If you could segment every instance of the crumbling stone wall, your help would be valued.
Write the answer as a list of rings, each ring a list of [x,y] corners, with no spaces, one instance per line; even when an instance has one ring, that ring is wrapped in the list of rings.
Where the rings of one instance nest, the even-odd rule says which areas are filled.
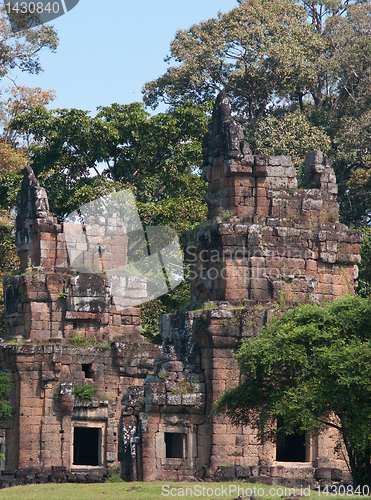
[[[125,274],[127,243],[125,229],[119,217],[101,217],[98,213],[86,220],[83,227],[70,221],[60,224],[50,214],[48,200],[44,189],[39,184],[31,168],[27,166],[17,200],[16,247],[20,260],[20,271],[3,279],[7,333],[4,344],[0,344],[0,368],[10,374],[12,381],[11,402],[15,412],[12,418],[1,424],[1,450],[7,458],[0,465],[2,469],[11,470],[26,471],[30,469],[47,478],[46,471],[60,467],[64,478],[66,470],[80,471],[84,469],[101,474],[109,467],[119,465],[123,446],[120,435],[121,399],[129,387],[141,387],[149,371],[153,370],[155,357],[162,351],[159,346],[145,344],[141,332],[140,308],[136,304],[148,295],[146,278]],[[76,439],[82,449],[90,438],[76,437],[76,427],[81,436],[90,429],[96,442],[94,465],[86,464],[85,458],[76,460]],[[91,400],[78,397],[76,388],[91,386],[97,390]],[[117,268],[119,272],[108,281],[107,275]]]
[[[306,189],[298,189],[295,169],[288,156],[253,156],[242,136],[242,132],[233,121],[225,94],[221,92],[215,107],[211,124],[204,140],[204,160],[203,177],[209,184],[208,196],[209,220],[202,225],[199,231],[190,234],[186,245],[187,259],[193,268],[193,296],[200,304],[212,300],[226,300],[232,303],[239,303],[244,300],[263,302],[272,301],[298,302],[332,300],[342,295],[353,292],[358,269],[361,234],[350,230],[343,224],[339,223],[339,209],[336,199],[337,187],[335,175],[329,159],[324,158],[319,150],[306,156],[305,177]]]
[[[64,467],[68,470],[103,470],[110,466],[116,467],[119,463],[119,452],[121,448],[119,429],[121,410],[121,398],[129,386],[141,385],[149,370],[153,370],[155,357],[160,353],[160,346],[128,343],[114,343],[103,348],[97,346],[81,347],[54,345],[1,345],[0,350],[0,368],[8,371],[12,375],[13,387],[11,400],[16,413],[3,425],[6,456],[6,469],[25,469],[32,468],[48,470],[56,466]],[[88,426],[101,429],[102,437],[100,464],[95,467],[74,465],[73,449],[74,427]],[[98,391],[91,400],[78,398],[73,392],[74,387],[81,387],[86,385],[94,386]]]
[[[85,230],[72,237],[70,223],[60,224],[49,214],[47,197],[30,168],[26,169],[18,199],[17,248],[21,263],[20,274],[4,278],[5,318],[9,338],[21,340],[27,345],[0,345],[0,368],[11,374],[14,417],[0,428],[0,444],[7,457],[5,469],[59,467],[76,470],[85,468],[74,462],[74,428],[96,429],[101,439],[99,463],[94,470],[116,465],[120,459],[124,479],[173,480],[208,477],[219,479],[239,478],[269,484],[304,485],[344,478],[345,464],[333,451],[337,437],[332,430],[306,443],[306,460],[302,463],[284,463],[276,461],[276,449],[272,443],[260,444],[251,428],[231,426],[227,418],[211,415],[212,404],[225,390],[238,384],[240,375],[234,356],[241,341],[258,333],[272,315],[300,303],[321,303],[354,291],[357,277],[361,236],[339,222],[336,179],[330,162],[318,151],[307,154],[304,176],[305,188],[299,188],[295,170],[287,156],[254,156],[231,115],[226,95],[221,93],[216,102],[210,127],[204,141],[204,179],[208,181],[208,220],[185,238],[185,255],[190,268],[193,304],[185,310],[163,318],[163,347],[144,344],[140,331],[140,318],[137,299],[143,300],[147,293],[145,277],[119,274],[117,280],[107,280],[110,269],[120,265],[125,272],[126,258],[115,263],[115,243],[127,250],[126,231],[118,231],[117,240],[107,238],[104,257],[97,245],[103,234],[108,235],[105,219],[98,214],[86,221]],[[90,401],[73,397],[72,387],[91,385],[98,390],[97,397]],[[91,342],[90,348],[72,346],[75,336]],[[115,219],[112,228],[122,227]],[[113,296],[123,300],[116,305]]]
[[[140,442],[140,446],[130,449],[131,453],[141,453],[141,469],[135,479],[140,478],[146,481],[151,481],[163,479],[172,480],[184,480],[199,474],[198,465],[200,458],[200,451],[203,447],[202,440],[202,431],[205,421],[206,390],[201,365],[200,352],[198,346],[187,337],[168,338],[165,334],[161,354],[155,358],[153,374],[147,376],[143,387],[129,387],[127,394],[123,397],[122,424],[123,428],[135,429],[135,434]],[[175,457],[167,448],[166,435],[180,435],[184,441],[184,451]],[[207,452],[202,454],[207,457]]]
[[[119,275],[109,282],[104,271],[110,272],[112,268],[126,269],[127,238],[121,220],[97,216],[88,218],[84,227],[70,222],[60,224],[48,213],[49,205],[45,190],[41,188],[31,168],[27,166],[17,200],[16,237],[16,248],[20,261],[19,275],[4,278],[5,321],[8,335],[20,339],[40,340],[69,338],[73,336],[83,336],[91,340],[142,342],[139,307],[135,307],[139,300],[147,296],[145,277]],[[98,250],[105,234],[112,236],[104,239],[104,251],[103,258]],[[120,252],[115,251],[119,246]]]
[[[208,410],[224,390],[237,385],[239,378],[238,368],[233,355],[241,340],[257,334],[264,323],[272,317],[273,312],[294,306],[299,303],[320,303],[333,300],[342,295],[353,293],[358,273],[359,253],[362,236],[339,222],[338,205],[336,201],[337,185],[331,162],[318,151],[307,154],[304,174],[305,188],[298,189],[297,176],[290,157],[252,156],[239,128],[233,121],[225,94],[221,93],[216,103],[211,124],[204,142],[204,179],[209,182],[209,220],[188,238],[186,248],[194,277],[192,290],[194,298],[205,310],[199,314],[198,325],[190,335],[199,342],[205,371]],[[275,461],[275,446],[258,444],[251,429],[231,427],[223,417],[211,417],[209,423],[213,438],[210,453],[210,470],[215,471],[222,464],[229,463],[235,466],[271,466]],[[308,444],[306,461],[313,462],[321,455],[332,461],[332,466],[344,468],[345,463],[332,453],[337,435],[329,440],[323,434],[318,443]],[[262,467],[261,474],[267,475]]]

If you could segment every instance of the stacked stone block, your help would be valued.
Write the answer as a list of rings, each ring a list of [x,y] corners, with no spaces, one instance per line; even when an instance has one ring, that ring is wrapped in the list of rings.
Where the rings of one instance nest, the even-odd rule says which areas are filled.
[[[77,270],[100,273],[113,269],[117,269],[126,270],[127,258],[127,237],[126,230],[121,219],[118,216],[109,218],[96,216],[92,216],[86,219],[84,225],[78,224],[71,222],[65,222],[63,226],[67,242],[66,242],[71,266]]]
[[[53,467],[61,467],[65,480],[83,480],[72,476],[68,479],[65,472],[72,468],[75,472],[85,467],[74,466],[74,426],[99,428],[103,445],[99,469],[104,470],[119,463],[121,446],[118,432],[122,409],[118,402],[129,386],[142,387],[149,371],[153,370],[154,360],[161,350],[159,346],[144,344],[141,329],[140,308],[136,306],[147,296],[147,281],[143,277],[126,273],[128,247],[126,231],[120,218],[114,214],[110,218],[97,215],[85,219],[84,225],[71,221],[60,224],[49,214],[47,194],[37,181],[31,168],[27,167],[17,199],[17,250],[21,264],[18,275],[4,277],[5,318],[8,334],[6,341],[19,340],[27,345],[3,344],[0,350],[0,369],[7,371],[12,377],[12,390],[11,401],[15,410],[15,418],[3,425],[5,460],[1,467],[10,470],[31,468],[48,472]],[[98,391],[92,401],[73,396],[74,387],[90,385]],[[111,342],[124,339],[125,343]],[[77,347],[87,344],[91,347]]]
[[[190,266],[192,277],[192,294],[200,302],[227,300],[233,304],[249,301],[265,302],[270,301],[284,301],[293,303],[309,301],[320,303],[326,300],[332,300],[342,295],[352,293],[358,274],[359,253],[362,237],[360,233],[347,230],[346,226],[337,222],[322,223],[313,229],[285,226],[282,220],[267,219],[267,226],[256,224],[245,224],[233,217],[229,223],[225,222],[220,218],[211,221],[205,229],[190,235],[186,248],[186,258]],[[275,226],[272,222],[279,224]]]
[[[139,307],[131,307],[119,308],[111,304],[111,291],[106,279],[98,274],[81,273],[77,276],[66,274],[49,273],[44,270],[34,273],[5,277],[3,281],[5,301],[5,319],[9,334],[13,337],[34,340],[42,340],[53,339],[62,341],[75,336],[83,336],[92,341],[113,340],[125,339],[129,341],[142,341],[141,330],[140,311]],[[142,293],[145,280],[139,277],[127,277],[131,293]]]
[[[221,93],[216,102],[211,123],[203,144],[204,162],[203,175],[210,185],[207,195],[209,218],[198,230],[187,235],[185,254],[190,268],[193,304],[185,310],[162,318],[163,347],[144,344],[140,332],[140,310],[136,305],[147,297],[147,282],[143,277],[130,275],[127,271],[129,244],[126,232],[118,216],[108,220],[97,213],[84,221],[84,229],[70,221],[61,225],[49,214],[46,193],[39,185],[31,169],[27,168],[18,198],[17,249],[21,263],[21,275],[4,278],[5,316],[9,336],[29,341],[29,345],[0,346],[0,368],[11,373],[13,385],[11,399],[16,410],[15,418],[2,426],[1,449],[7,451],[6,469],[59,468],[64,480],[77,480],[81,469],[73,466],[73,430],[75,426],[99,427],[104,445],[103,469],[121,462],[123,478],[130,480],[182,480],[197,477],[212,477],[218,480],[237,479],[276,485],[298,486],[342,479],[345,463],[332,452],[337,438],[331,430],[310,443],[305,464],[283,464],[275,461],[275,446],[271,443],[260,444],[253,429],[244,426],[233,427],[226,418],[211,414],[213,404],[221,394],[239,383],[240,375],[234,355],[242,340],[256,335],[274,314],[300,303],[321,303],[354,292],[357,277],[361,236],[339,222],[336,179],[330,162],[318,151],[307,154],[304,175],[305,188],[299,188],[290,157],[253,155],[239,127],[233,120],[226,95]],[[73,386],[93,385],[98,391],[92,402],[73,397]],[[88,348],[75,347],[82,336],[93,345]],[[120,339],[104,350],[97,343]],[[45,344],[51,341],[56,345],[33,345],[35,340]],[[71,466],[76,474],[65,473]]]
[[[295,170],[288,156],[253,156],[248,145],[244,140],[242,132],[232,119],[226,95],[222,92],[217,99],[208,133],[205,137],[203,177],[209,184],[208,202],[209,218],[198,230],[188,235],[185,249],[192,276],[192,295],[199,303],[226,300],[234,304],[244,301],[261,302],[271,301],[297,303],[308,301],[320,303],[353,292],[358,273],[359,254],[362,234],[351,231],[339,221],[339,211],[336,199],[337,187],[335,175],[330,162],[319,150],[307,154],[304,180],[308,188],[299,189]]]
[[[200,430],[205,422],[205,404],[206,400],[204,378],[201,372],[200,357],[191,350],[184,349],[180,350],[177,341],[178,354],[169,336],[164,347],[164,352],[155,358],[153,375],[148,375],[143,387],[130,387],[122,400],[124,407],[122,411],[122,429],[135,428],[135,435],[141,436],[142,444],[142,476],[144,481],[165,480],[183,480],[193,476],[196,465],[197,448],[201,448],[203,444]],[[187,434],[187,446],[189,450],[188,456],[183,459],[173,459],[165,457],[164,432],[182,432]]]

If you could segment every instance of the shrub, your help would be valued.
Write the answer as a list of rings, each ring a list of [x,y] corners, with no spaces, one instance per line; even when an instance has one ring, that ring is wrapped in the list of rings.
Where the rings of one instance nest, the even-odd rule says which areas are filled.
[[[75,385],[72,390],[73,395],[82,399],[87,399],[92,401],[93,397],[98,390],[98,389],[90,385],[81,386]]]

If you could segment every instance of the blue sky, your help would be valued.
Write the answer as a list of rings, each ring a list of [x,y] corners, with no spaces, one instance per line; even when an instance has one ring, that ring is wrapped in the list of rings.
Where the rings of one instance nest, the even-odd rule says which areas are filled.
[[[44,72],[38,75],[17,74],[13,72],[17,84],[55,90],[57,96],[51,107],[69,108],[73,107],[88,110],[95,114],[96,107],[100,105],[109,105],[115,102],[123,104],[141,100],[141,89],[144,83],[161,75],[167,68],[164,58],[169,53],[169,45],[178,29],[187,29],[193,24],[217,15],[218,11],[226,12],[238,5],[236,0],[145,0],[134,2],[123,0],[80,0],[76,7],[61,17],[54,20],[54,25],[59,34],[60,44],[55,55],[46,51],[41,53],[40,59]]]

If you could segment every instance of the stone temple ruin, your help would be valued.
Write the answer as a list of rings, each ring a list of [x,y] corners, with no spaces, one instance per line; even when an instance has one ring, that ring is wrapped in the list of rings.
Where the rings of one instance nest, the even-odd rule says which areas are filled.
[[[306,188],[298,188],[295,168],[287,156],[254,156],[232,117],[226,95],[220,93],[203,146],[204,163],[203,177],[208,183],[208,221],[185,237],[185,256],[190,268],[193,305],[180,312],[162,317],[162,346],[147,344],[141,334],[140,309],[135,299],[146,294],[147,282],[144,276],[125,277],[126,302],[119,308],[114,302],[106,274],[83,270],[73,274],[66,244],[67,223],[58,224],[48,211],[48,200],[30,168],[26,169],[18,199],[17,232],[17,251],[21,261],[20,274],[4,278],[5,318],[9,338],[23,339],[24,343],[0,345],[0,368],[10,374],[12,381],[11,401],[15,415],[0,425],[0,450],[6,457],[1,462],[2,474],[32,471],[41,478],[52,469],[64,480],[102,475],[107,468],[121,465],[122,477],[127,480],[182,480],[195,478],[236,479],[269,484],[306,485],[339,480],[347,475],[345,460],[333,451],[338,437],[334,428],[314,439],[297,433],[278,446],[271,443],[260,444],[251,428],[231,426],[227,418],[209,414],[213,403],[225,390],[238,384],[239,372],[234,355],[241,341],[256,334],[272,316],[275,309],[285,309],[304,302],[320,303],[354,292],[362,236],[339,223],[336,179],[330,162],[318,151],[307,154],[305,170]],[[97,217],[85,227],[91,236],[99,238],[105,221]],[[91,385],[97,390],[91,400],[79,397],[72,388]],[[76,237],[76,250],[88,250],[81,235]],[[120,233],[115,244],[125,248],[125,233]],[[76,346],[76,338],[90,340],[90,346]]]

